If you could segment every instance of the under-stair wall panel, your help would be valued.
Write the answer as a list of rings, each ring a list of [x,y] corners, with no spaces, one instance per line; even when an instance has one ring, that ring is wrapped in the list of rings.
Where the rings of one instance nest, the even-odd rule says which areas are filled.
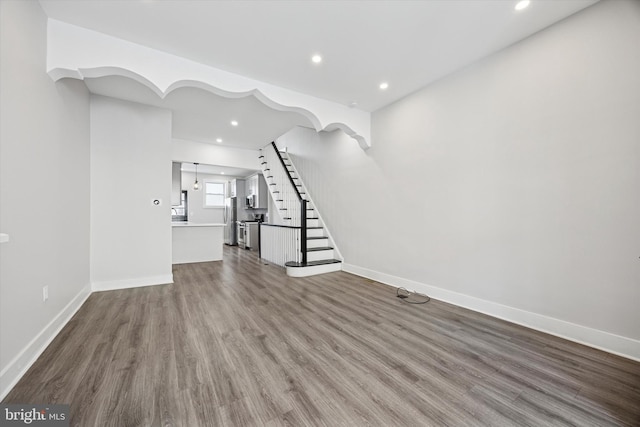
[[[281,226],[273,226],[262,224],[260,230],[261,235],[260,242],[260,251],[262,259],[280,266],[285,266],[285,263],[290,261],[301,262],[300,241],[300,229]]]

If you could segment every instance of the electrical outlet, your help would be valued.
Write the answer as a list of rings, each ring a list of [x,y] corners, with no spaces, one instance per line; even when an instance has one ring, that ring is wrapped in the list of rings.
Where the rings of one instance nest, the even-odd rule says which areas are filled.
[[[43,287],[43,302],[46,302],[48,300],[49,296],[49,292],[48,285]]]

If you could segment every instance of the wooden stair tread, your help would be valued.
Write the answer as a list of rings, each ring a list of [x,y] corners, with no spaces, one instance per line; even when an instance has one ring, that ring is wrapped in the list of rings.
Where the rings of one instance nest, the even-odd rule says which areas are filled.
[[[307,252],[321,251],[328,250],[332,250],[335,248],[331,247],[327,246],[327,247],[307,248]]]
[[[303,267],[312,266],[325,265],[330,264],[341,263],[342,261],[335,259],[326,259],[328,260],[310,261],[306,262],[308,263],[296,262],[291,261],[285,263],[286,268],[287,267]]]

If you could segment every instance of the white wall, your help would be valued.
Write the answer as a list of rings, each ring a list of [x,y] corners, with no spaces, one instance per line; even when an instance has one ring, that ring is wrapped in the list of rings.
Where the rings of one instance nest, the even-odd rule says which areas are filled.
[[[198,179],[201,185],[201,189],[197,191],[193,191],[193,184],[195,180],[195,173],[189,172],[182,172],[182,190],[187,190],[187,195],[189,214],[188,221],[196,223],[224,223],[224,208],[204,208],[204,185],[205,181],[212,181],[226,183],[235,178],[242,178],[225,175],[206,174],[198,173]]]
[[[373,147],[365,153],[339,133],[317,135],[299,128],[278,140],[279,146],[287,146],[332,232],[350,270],[393,283],[431,292],[434,296],[640,359],[640,133],[640,1],[603,1],[530,38],[373,114]]]
[[[91,281],[94,290],[151,285],[171,282],[171,156],[170,152],[171,132],[171,111],[100,96],[91,96]],[[161,199],[162,206],[153,206],[152,199]]]
[[[171,160],[178,162],[191,163],[198,162],[204,164],[217,165],[247,169],[260,170],[259,154],[258,150],[241,149],[184,140],[173,139],[171,145]]]
[[[46,73],[46,18],[37,1],[0,1],[0,232],[10,234],[10,242],[0,244],[0,400],[89,294],[89,94],[81,82],[66,80],[54,83]],[[43,303],[43,286],[49,286],[49,300]]]

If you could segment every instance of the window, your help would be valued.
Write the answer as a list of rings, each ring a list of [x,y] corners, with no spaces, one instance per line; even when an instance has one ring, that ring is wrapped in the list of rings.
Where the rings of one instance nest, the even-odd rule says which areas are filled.
[[[224,207],[225,197],[225,184],[221,182],[209,182],[205,182],[204,189],[204,207]]]

